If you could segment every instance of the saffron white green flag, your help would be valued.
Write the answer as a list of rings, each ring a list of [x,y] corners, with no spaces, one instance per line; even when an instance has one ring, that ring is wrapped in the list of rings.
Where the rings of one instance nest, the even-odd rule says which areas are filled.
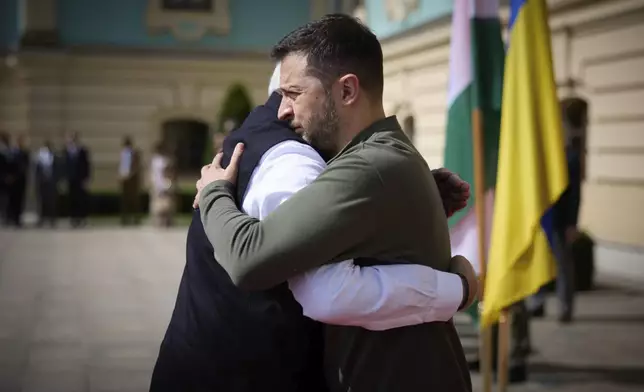
[[[489,242],[497,167],[500,126],[500,117],[505,54],[498,15],[498,0],[454,0],[449,68],[448,112],[444,166],[457,173],[471,185],[471,198],[466,208],[450,218],[450,231],[453,254],[459,254],[468,258],[479,273],[478,228],[476,212],[476,203],[485,203],[486,247]],[[485,200],[477,200],[474,180],[474,147],[472,133],[472,114],[475,109],[479,109],[483,120],[483,136],[485,171]]]

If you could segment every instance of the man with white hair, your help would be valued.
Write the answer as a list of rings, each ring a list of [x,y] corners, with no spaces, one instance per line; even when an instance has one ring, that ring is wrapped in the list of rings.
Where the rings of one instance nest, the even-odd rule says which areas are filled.
[[[461,274],[440,272],[420,265],[397,265],[358,267],[350,260],[317,268],[268,290],[248,292],[236,287],[214,256],[216,252],[206,237],[197,204],[188,234],[186,263],[173,314],[160,350],[151,385],[150,391],[242,391],[321,392],[327,390],[323,372],[323,336],[320,322],[341,325],[351,325],[373,330],[382,330],[428,322],[449,320],[457,310],[470,304],[476,292],[476,279],[467,260],[458,257],[453,260],[454,271]],[[276,118],[282,96],[275,92],[279,83],[279,68],[276,68],[270,83],[268,101],[251,112],[243,124],[224,141],[224,162],[229,161],[236,142],[243,141],[247,147],[239,167],[237,195],[239,207],[261,220],[282,202],[314,180],[325,169],[325,162],[316,151],[290,129],[289,124]],[[436,177],[448,179],[443,183],[447,195],[454,196],[449,208],[461,208],[469,195],[467,188],[459,178],[440,171]]]

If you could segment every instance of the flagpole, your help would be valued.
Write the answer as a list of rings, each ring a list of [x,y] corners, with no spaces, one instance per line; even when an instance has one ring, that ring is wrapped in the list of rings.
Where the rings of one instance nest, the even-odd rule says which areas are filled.
[[[474,174],[475,202],[475,211],[477,219],[477,223],[479,267],[479,306],[483,306],[486,271],[486,250],[485,243],[486,235],[485,204],[485,168],[483,138],[483,117],[480,108],[475,108],[472,113],[472,123]],[[488,327],[480,329],[480,342],[479,361],[483,384],[483,392],[491,392],[492,386],[492,327]]]
[[[498,339],[497,374],[498,392],[504,392],[507,390],[508,382],[509,360],[510,328],[510,322],[512,315],[508,310],[502,310],[499,320],[499,326]]]

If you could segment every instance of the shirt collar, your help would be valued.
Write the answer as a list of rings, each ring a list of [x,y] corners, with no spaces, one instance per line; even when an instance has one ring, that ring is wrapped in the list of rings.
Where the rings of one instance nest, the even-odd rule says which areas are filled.
[[[389,116],[375,122],[360,132],[337,154],[330,160],[327,162],[329,163],[346,153],[351,148],[367,140],[376,133],[380,132],[396,130],[401,130],[401,126],[400,126],[396,116]]]

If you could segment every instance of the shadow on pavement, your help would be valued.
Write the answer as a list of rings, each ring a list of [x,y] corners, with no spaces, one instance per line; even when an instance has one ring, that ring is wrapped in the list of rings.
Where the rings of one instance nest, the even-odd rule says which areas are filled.
[[[582,315],[576,316],[574,322],[582,324],[591,323],[605,323],[628,324],[642,324],[644,327],[644,315],[628,315],[621,314],[617,315]]]
[[[555,381],[559,384],[585,382],[605,382],[616,385],[619,384],[635,386],[639,385],[644,386],[644,367],[622,367],[610,368],[595,366],[581,366],[546,363],[537,363],[530,363],[530,379],[537,381]]]
[[[584,292],[587,295],[593,296],[594,295],[604,295],[608,294],[617,295],[621,295],[629,297],[640,297],[644,296],[644,290],[641,289],[643,288],[626,285],[623,281],[617,282],[612,282],[602,282],[594,285],[592,289]]]

